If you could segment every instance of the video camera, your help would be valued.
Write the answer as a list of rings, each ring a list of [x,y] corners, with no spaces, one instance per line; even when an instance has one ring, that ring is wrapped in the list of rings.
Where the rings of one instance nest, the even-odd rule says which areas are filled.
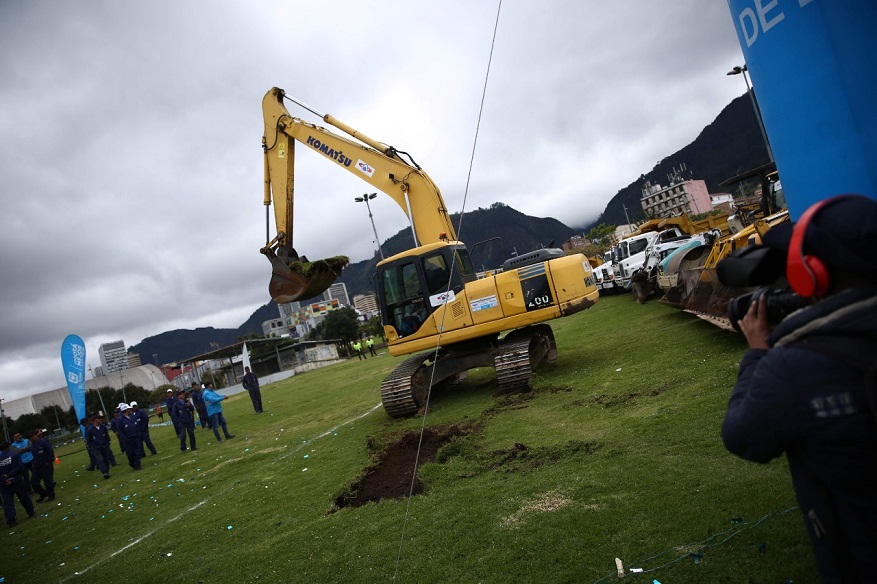
[[[786,252],[761,245],[752,245],[734,251],[717,264],[716,270],[719,280],[724,286],[745,288],[758,287],[757,289],[734,297],[727,304],[728,317],[734,329],[740,332],[739,321],[744,317],[752,303],[760,301],[762,297],[766,297],[767,322],[772,325],[776,325],[793,312],[812,304],[811,300],[800,296],[791,290],[785,283]]]

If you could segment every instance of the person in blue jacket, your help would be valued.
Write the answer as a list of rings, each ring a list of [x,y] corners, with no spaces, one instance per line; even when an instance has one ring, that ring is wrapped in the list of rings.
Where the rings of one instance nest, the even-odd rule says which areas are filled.
[[[30,517],[34,517],[35,509],[21,471],[23,467],[19,453],[13,449],[8,441],[1,441],[0,446],[0,493],[2,497],[5,518],[8,526],[13,528],[17,523],[17,518],[14,499],[18,499]]]
[[[101,471],[105,480],[110,478],[109,470],[111,453],[110,446],[111,442],[108,428],[104,421],[102,414],[99,413],[92,416],[92,424],[86,428],[85,437],[87,442],[91,448],[96,467]]]
[[[22,472],[29,492],[32,492],[32,488],[30,485],[30,473],[33,457],[31,450],[31,443],[27,438],[23,438],[21,432],[15,432],[13,436],[13,441],[10,445],[19,453],[23,465]]]
[[[823,583],[877,582],[874,559],[877,554],[877,370],[877,201],[860,197],[843,197],[820,202],[806,211],[795,226],[773,227],[763,239],[766,247],[786,252],[786,278],[799,296],[812,298],[814,303],[789,315],[772,329],[768,322],[768,304],[765,296],[753,302],[739,324],[749,346],[742,358],[721,431],[726,449],[743,458],[763,464],[786,453],[798,503],[809,535]]]
[[[122,403],[119,407],[121,412],[120,423],[120,432],[124,439],[125,447],[125,453],[128,459],[129,465],[133,470],[142,470],[140,449],[137,444],[140,438],[140,432],[136,421],[131,415],[133,411],[131,407],[126,403]]]
[[[170,415],[175,424],[179,429],[178,436],[180,440],[181,453],[185,453],[187,449],[186,442],[186,436],[188,433],[189,445],[193,451],[197,450],[196,445],[194,417],[195,408],[191,402],[186,400],[185,391],[181,389],[176,392],[177,401],[173,404]]]
[[[223,415],[221,401],[227,398],[227,396],[219,394],[213,390],[212,383],[207,382],[203,397],[207,408],[207,412],[210,418],[210,424],[218,441],[222,441],[219,432],[220,425],[227,440],[236,437],[229,433],[226,420]]]
[[[52,502],[55,498],[55,482],[53,477],[55,456],[51,443],[44,437],[39,429],[33,429],[31,433],[30,440],[32,444],[32,452],[34,456],[32,467],[31,485],[33,489],[39,496],[38,503],[47,499]]]

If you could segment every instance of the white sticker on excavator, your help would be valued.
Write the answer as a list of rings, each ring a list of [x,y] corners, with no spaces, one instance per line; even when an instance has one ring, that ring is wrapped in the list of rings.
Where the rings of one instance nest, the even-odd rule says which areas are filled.
[[[453,290],[451,290],[446,293],[444,292],[430,296],[429,298],[431,307],[436,307],[448,302],[453,302],[455,299],[455,294]]]
[[[485,297],[471,300],[470,305],[472,312],[476,312],[481,310],[485,310],[496,307],[499,305],[497,298],[495,295]]]
[[[369,177],[372,177],[375,171],[369,164],[365,162],[361,160],[357,160],[356,168]]]

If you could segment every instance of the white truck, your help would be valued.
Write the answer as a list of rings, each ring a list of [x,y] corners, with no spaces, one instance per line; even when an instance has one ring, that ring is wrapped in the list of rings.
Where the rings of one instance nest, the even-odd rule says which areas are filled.
[[[653,231],[640,234],[622,240],[612,248],[616,283],[620,283],[624,290],[631,291],[631,277],[636,270],[643,268],[650,253],[649,249],[652,244],[663,244],[679,240],[683,240],[688,237],[677,226],[659,232]]]
[[[603,263],[594,269],[594,274],[597,281],[597,286],[602,294],[616,293],[622,289],[620,283],[616,283],[612,255],[612,250],[604,252],[603,259]]]

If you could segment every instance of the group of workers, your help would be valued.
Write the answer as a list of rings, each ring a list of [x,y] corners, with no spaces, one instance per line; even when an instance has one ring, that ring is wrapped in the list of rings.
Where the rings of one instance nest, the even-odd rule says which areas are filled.
[[[13,527],[18,523],[14,501],[16,497],[31,518],[36,514],[31,492],[38,494],[37,503],[55,500],[53,469],[55,455],[51,443],[43,435],[41,430],[33,429],[27,439],[19,431],[14,434],[12,443],[5,440],[0,443],[0,490],[6,522],[9,527]]]
[[[353,344],[352,347],[354,351],[357,355],[360,360],[367,359],[363,351],[363,345],[362,341],[357,339]],[[370,337],[365,340],[365,345],[371,356],[376,356],[377,354],[374,347],[374,340]]]
[[[36,515],[31,493],[39,494],[36,503],[55,500],[55,484],[53,473],[56,457],[51,444],[40,429],[34,429],[26,439],[19,431],[13,434],[14,442],[0,441],[0,493],[7,525],[11,527],[17,525],[15,502],[16,497],[30,517]],[[111,446],[111,433],[116,435],[120,449],[127,457],[129,466],[136,471],[143,470],[141,462],[147,450],[153,455],[158,454],[149,434],[149,414],[136,401],[118,404],[108,424],[102,412],[93,413],[81,419],[89,460],[88,471],[99,470],[105,479],[110,479],[110,467],[118,465]],[[203,385],[193,382],[190,391],[168,389],[164,408],[170,416],[183,453],[188,449],[197,450],[194,428],[196,414],[203,429],[212,429],[218,441],[235,437],[228,429],[221,402],[228,397],[217,393],[210,382]],[[255,411],[260,414],[263,410],[259,381],[250,368],[246,367],[243,385],[250,395]]]
[[[221,402],[228,397],[216,392],[210,382],[200,386],[197,382],[193,382],[188,398],[184,389],[180,389],[175,392],[168,388],[165,405],[170,415],[175,433],[180,440],[180,449],[183,454],[189,449],[197,451],[195,431],[195,416],[198,416],[200,425],[204,429],[212,429],[217,440],[222,443],[223,439],[219,432],[221,427],[225,439],[230,439],[236,437],[228,431],[226,419],[223,414]],[[259,398],[259,407],[261,412],[261,398]]]

